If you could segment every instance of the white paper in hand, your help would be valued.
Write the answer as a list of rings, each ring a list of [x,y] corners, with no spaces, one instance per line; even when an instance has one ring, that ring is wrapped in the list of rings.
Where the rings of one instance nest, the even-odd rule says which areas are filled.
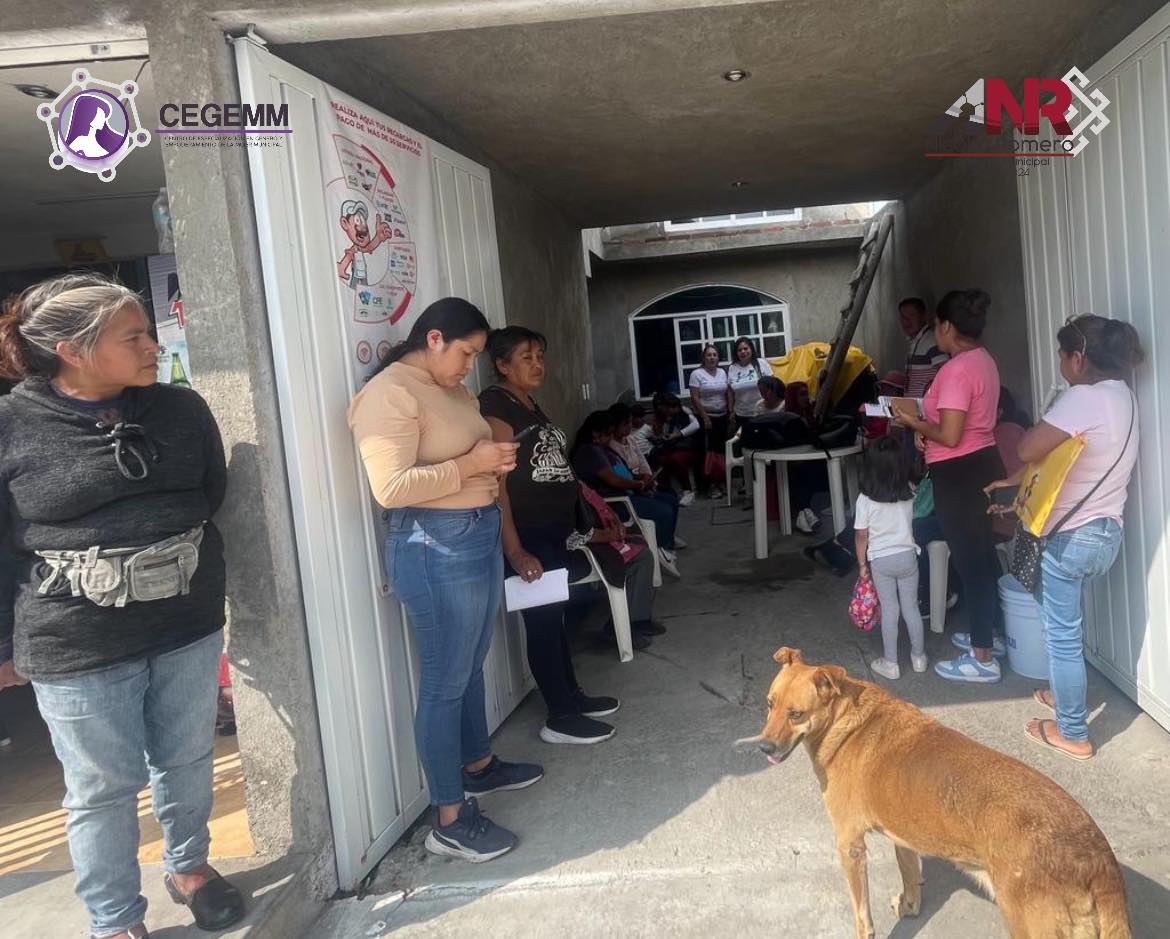
[[[540,579],[528,584],[519,576],[508,576],[504,582],[505,606],[510,613],[529,608],[567,601],[569,596],[567,568],[545,570]]]

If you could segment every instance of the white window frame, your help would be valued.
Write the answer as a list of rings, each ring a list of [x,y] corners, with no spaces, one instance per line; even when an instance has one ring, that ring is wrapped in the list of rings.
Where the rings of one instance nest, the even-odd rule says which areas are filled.
[[[750,213],[753,217],[731,214],[725,217],[698,217],[685,221],[664,221],[665,232],[683,232],[755,226],[775,223],[781,221],[799,221],[802,217],[802,208],[765,210],[762,216],[756,212]]]
[[[775,297],[776,302],[771,304],[700,311],[681,312],[639,316],[640,312],[667,296],[701,286],[719,286],[715,285],[694,285],[673,290],[647,303],[629,316],[630,358],[635,399],[646,400],[649,396],[649,389],[645,394],[641,388],[637,354],[638,350],[635,323],[663,319],[675,320],[684,319],[702,321],[702,340],[688,340],[685,345],[732,342],[741,335],[745,335],[756,343],[758,357],[768,358],[764,351],[764,339],[779,338],[784,341],[786,353],[790,352],[795,344],[792,334],[789,304]],[[714,337],[713,320],[724,317],[731,317],[734,326],[735,316],[759,314],[761,332],[741,334],[737,332],[727,337]],[[682,343],[676,342],[675,351],[676,365],[681,397],[685,400],[688,393],[687,379],[696,366],[682,361]],[[764,313],[779,313],[783,331],[762,331]],[[720,358],[720,366],[726,367],[732,360]],[[749,287],[744,289],[761,292]]]

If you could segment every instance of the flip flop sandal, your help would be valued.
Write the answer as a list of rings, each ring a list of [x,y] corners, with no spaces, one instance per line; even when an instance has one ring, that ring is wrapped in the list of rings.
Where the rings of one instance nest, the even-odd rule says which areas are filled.
[[[1045,730],[1045,725],[1055,723],[1048,719],[1036,719],[1038,736],[1029,731],[1027,724],[1024,729],[1025,736],[1037,745],[1054,751],[1074,761],[1083,762],[1090,760],[1094,755],[1093,751],[1086,755],[1076,754],[1061,747],[1049,740]]]
[[[1044,689],[1035,689],[1032,694],[1032,697],[1034,701],[1055,714],[1055,709],[1053,703],[1045,695]]]

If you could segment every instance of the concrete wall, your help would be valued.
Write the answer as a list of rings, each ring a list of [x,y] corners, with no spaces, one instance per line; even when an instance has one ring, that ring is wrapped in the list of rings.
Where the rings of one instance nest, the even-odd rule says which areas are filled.
[[[347,53],[347,42],[274,47],[275,54],[443,144],[484,165],[490,170],[507,323],[533,327],[548,336],[551,372],[539,397],[542,405],[551,418],[566,429],[575,427],[590,404],[582,400],[581,385],[592,381],[591,343],[581,233],[557,208],[477,148],[467,143],[455,130],[377,72],[377,62]]]
[[[905,207],[901,202],[891,202],[878,215],[893,214],[894,222],[881,257],[853,342],[872,356],[879,374],[903,367],[906,353],[906,341],[898,325],[897,306],[899,300],[914,293],[915,285],[911,265],[913,255]]]
[[[998,364],[1002,382],[1010,388],[1018,403],[1032,410],[1027,324],[1015,172],[1013,160],[953,159],[905,200],[905,209],[914,291],[925,298],[931,311],[939,298],[950,289],[978,286],[988,291],[993,299],[984,341]],[[1043,172],[1045,168],[1037,166],[1031,172]]]
[[[633,385],[628,316],[637,309],[662,294],[685,287],[707,283],[725,283],[756,289],[788,302],[793,343],[830,339],[836,327],[838,314],[847,297],[847,281],[858,260],[857,244],[845,247],[707,254],[649,261],[607,262],[594,259],[589,295],[593,335],[593,354],[597,404],[607,404]]]
[[[259,855],[305,854],[311,891],[321,898],[333,893],[337,885],[320,742],[268,332],[245,151],[235,148],[164,148],[165,169],[176,238],[176,251],[189,319],[188,335],[195,388],[206,398],[219,423],[229,461],[227,501],[215,519],[226,539],[231,659],[249,825]],[[160,100],[232,101],[240,99],[235,71],[221,31],[207,19],[160,8],[146,24],[152,49],[164,51],[151,59]]]

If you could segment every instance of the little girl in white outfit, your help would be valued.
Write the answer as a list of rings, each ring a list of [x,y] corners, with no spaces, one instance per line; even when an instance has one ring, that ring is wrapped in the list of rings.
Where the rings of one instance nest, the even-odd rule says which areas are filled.
[[[898,648],[899,615],[905,618],[910,639],[912,668],[916,672],[924,672],[928,665],[924,644],[924,628],[918,605],[918,548],[913,537],[913,493],[910,482],[910,462],[897,437],[887,436],[872,443],[864,453],[854,520],[857,556],[862,578],[872,577],[880,601],[883,656],[870,663],[874,672],[890,680],[899,679]]]

